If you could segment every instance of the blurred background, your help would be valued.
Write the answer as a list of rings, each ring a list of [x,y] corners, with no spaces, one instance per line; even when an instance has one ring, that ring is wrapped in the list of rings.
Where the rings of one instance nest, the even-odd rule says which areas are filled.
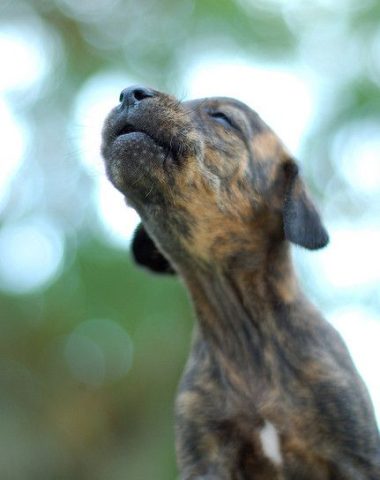
[[[380,2],[374,0],[178,0],[2,0],[0,7],[0,123],[1,127],[0,232],[0,477],[4,480],[106,480],[176,479],[172,405],[177,383],[188,351],[193,320],[186,292],[176,279],[155,277],[132,266],[127,247],[139,217],[125,206],[122,196],[106,181],[99,152],[100,130],[106,112],[117,103],[120,89],[137,82],[175,94],[182,99],[211,95],[232,95],[251,105],[277,132],[299,161],[331,234],[331,244],[324,250],[315,253],[293,249],[303,287],[345,338],[370,391],[380,420],[380,129]]]

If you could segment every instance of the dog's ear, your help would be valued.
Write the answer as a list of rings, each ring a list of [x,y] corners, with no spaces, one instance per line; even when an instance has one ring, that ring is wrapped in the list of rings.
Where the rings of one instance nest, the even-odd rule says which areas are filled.
[[[135,231],[132,241],[132,255],[137,264],[141,265],[156,273],[170,274],[174,274],[176,273],[166,258],[160,252],[151,238],[146,231],[142,224],[140,224]]]
[[[294,161],[290,159],[283,165],[285,177],[285,196],[283,206],[283,221],[285,238],[290,241],[311,250],[318,249],[326,246],[329,240],[328,233],[323,225],[319,214],[308,194],[304,184],[300,177],[298,167]]]

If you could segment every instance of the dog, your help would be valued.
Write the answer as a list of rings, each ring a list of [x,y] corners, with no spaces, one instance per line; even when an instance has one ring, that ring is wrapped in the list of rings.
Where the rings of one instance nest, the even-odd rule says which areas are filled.
[[[149,88],[134,86],[122,91],[119,104],[107,115],[102,134],[102,153],[109,179],[126,197],[128,204],[137,210],[142,220],[133,238],[132,251],[136,262],[157,273],[179,274],[188,290],[198,319],[191,351],[176,399],[176,450],[181,479],[216,480],[380,480],[380,440],[372,405],[367,391],[340,336],[305,297],[295,275],[290,254],[290,243],[312,250],[324,247],[328,242],[328,234],[306,188],[297,164],[275,134],[254,111],[239,101],[228,98],[210,98],[181,102],[171,96]]]

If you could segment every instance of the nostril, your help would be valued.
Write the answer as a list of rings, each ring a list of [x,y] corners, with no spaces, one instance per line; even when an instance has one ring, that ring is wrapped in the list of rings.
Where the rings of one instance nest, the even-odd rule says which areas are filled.
[[[136,101],[141,101],[145,99],[153,96],[153,93],[147,89],[143,88],[137,88],[133,91],[133,95]]]
[[[147,98],[155,96],[155,91],[144,87],[138,86],[133,86],[125,89],[120,93],[119,100],[122,105],[122,108],[131,106],[137,104],[143,100]]]
[[[140,101],[145,99],[144,98],[150,97],[153,95],[149,95],[146,90],[144,90],[141,88],[136,88],[136,89],[133,93],[133,95],[138,102],[142,102]]]

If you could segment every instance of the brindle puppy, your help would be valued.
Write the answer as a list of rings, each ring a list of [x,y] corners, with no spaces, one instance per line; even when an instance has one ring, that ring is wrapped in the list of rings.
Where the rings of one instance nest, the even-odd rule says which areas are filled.
[[[177,454],[182,479],[257,480],[380,480],[380,441],[372,406],[367,392],[340,337],[303,295],[294,273],[289,250],[290,241],[312,250],[325,247],[328,236],[308,195],[295,163],[277,137],[255,112],[235,99],[213,98],[180,103],[168,95],[147,88],[133,87],[121,92],[120,104],[111,111],[104,125],[102,150],[109,178],[141,216],[143,225],[137,229],[132,251],[138,262],[158,272],[179,273],[188,288],[198,317],[198,325],[191,353],[179,390],[176,406]]]

